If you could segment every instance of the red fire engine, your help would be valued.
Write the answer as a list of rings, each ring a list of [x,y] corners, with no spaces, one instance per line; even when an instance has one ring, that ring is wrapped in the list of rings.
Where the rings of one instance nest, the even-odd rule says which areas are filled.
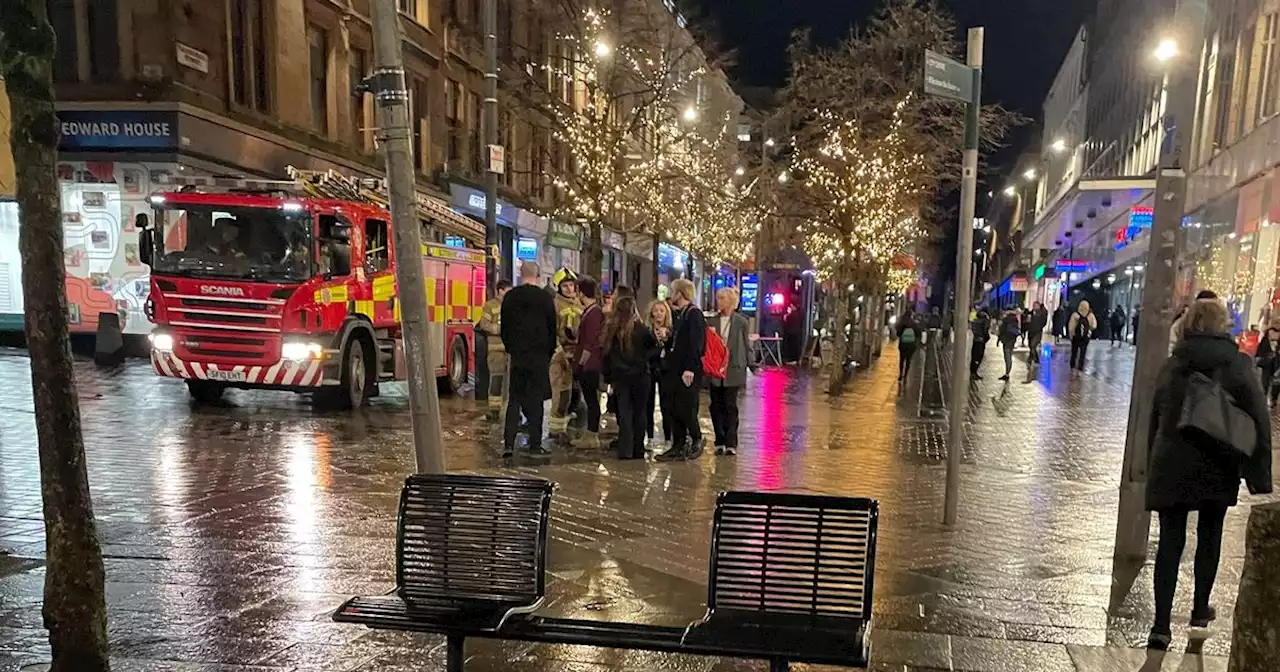
[[[153,324],[151,359],[157,375],[184,379],[194,399],[216,401],[227,388],[277,389],[313,394],[318,402],[344,407],[360,406],[377,393],[379,383],[406,379],[390,217],[379,182],[326,173],[291,171],[295,181],[232,180],[220,178],[173,178],[174,190],[153,195],[154,221],[138,214],[141,254],[153,270],[145,312]],[[424,243],[422,259],[428,300],[429,344],[441,383],[453,392],[466,381],[473,364],[473,325],[480,315],[485,295],[485,257],[482,251]],[[435,200],[419,197],[418,215],[425,228],[483,241],[483,227]]]

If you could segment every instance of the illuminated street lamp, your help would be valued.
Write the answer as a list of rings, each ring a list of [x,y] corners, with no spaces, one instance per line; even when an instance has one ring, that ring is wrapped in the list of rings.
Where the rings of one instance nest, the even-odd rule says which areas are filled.
[[[1037,172],[1035,168],[1030,168],[1022,174],[1026,180],[1030,181],[1035,180],[1037,176]]]
[[[1059,138],[1054,141],[1051,146],[1052,152],[1060,154],[1066,151],[1067,147],[1066,143],[1064,139]]]
[[[734,171],[735,175],[740,177],[744,175],[745,173],[745,168],[741,166],[739,166]]]
[[[765,142],[765,146],[771,148],[775,146],[775,140],[772,138],[768,138]]]
[[[682,116],[685,122],[692,122],[697,120],[698,116],[698,112],[694,107],[690,106],[685,109]]]
[[[1011,197],[1015,196],[1016,192],[1016,188],[1013,186],[1008,186],[1003,190],[1003,194],[1007,197]]]
[[[779,183],[786,183],[790,179],[788,174],[786,171],[782,171],[777,178]]]
[[[597,58],[607,58],[611,53],[611,47],[603,41],[596,41],[594,47],[594,53]]]
[[[1167,63],[1176,57],[1178,53],[1178,47],[1176,42],[1170,38],[1164,38],[1158,45],[1152,54],[1158,62]]]

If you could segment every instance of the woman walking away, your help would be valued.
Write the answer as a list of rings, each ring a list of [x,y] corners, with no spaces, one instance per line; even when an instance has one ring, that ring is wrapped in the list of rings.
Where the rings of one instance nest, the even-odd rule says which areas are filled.
[[[897,331],[899,355],[899,381],[904,381],[909,373],[911,363],[919,344],[921,334],[918,323],[913,312],[907,308],[897,326]]]
[[[656,339],[657,346],[650,356],[650,377],[652,381],[648,390],[646,410],[646,433],[653,448],[669,448],[671,439],[669,401],[666,388],[661,385],[665,371],[665,357],[670,347],[672,336],[672,315],[669,304],[662,300],[654,300],[647,309],[647,327]],[[663,441],[655,441],[655,411],[661,409]]]
[[[711,326],[725,343],[728,353],[728,362],[724,379],[710,378],[710,413],[715,436],[715,451],[717,455],[736,456],[738,447],[739,401],[741,390],[745,386],[751,351],[748,331],[750,327],[745,317],[736,312],[739,302],[739,294],[734,288],[721,288],[716,295],[718,314],[712,321]]]
[[[1004,375],[998,379],[1002,381],[1009,381],[1012,368],[1013,352],[1021,332],[1020,323],[1020,313],[1014,309],[1005,312],[998,327],[998,340],[1002,347],[1004,357],[1005,369]]]
[[[1269,406],[1274,407],[1280,392],[1280,387],[1277,387],[1275,378],[1277,370],[1280,369],[1280,317],[1274,318],[1260,340],[1256,354],[1256,364],[1261,369],[1262,379],[1262,388],[1269,398]]]
[[[657,341],[649,330],[640,320],[635,308],[635,300],[629,296],[617,299],[602,335],[602,348],[606,380],[613,386],[618,408],[617,415],[619,435],[616,447],[618,459],[643,459],[645,434],[642,426],[646,412],[646,403],[653,387],[653,380],[650,375],[650,355],[657,347]]]
[[[1183,319],[1183,336],[1158,377],[1149,431],[1150,466],[1146,492],[1146,508],[1159,514],[1159,540],[1154,571],[1155,620],[1148,641],[1148,649],[1167,650],[1171,639],[1171,615],[1189,512],[1198,511],[1193,607],[1190,622],[1193,628],[1205,628],[1216,616],[1209,599],[1217,573],[1225,513],[1236,504],[1241,476],[1253,495],[1272,492],[1270,420],[1264,397],[1247,355],[1241,354],[1229,333],[1230,321],[1225,307],[1216,300],[1194,302]],[[1191,382],[1219,387],[1251,419],[1256,438],[1249,454],[1248,447],[1227,445],[1199,431],[1178,428],[1185,422],[1184,400],[1191,391]]]
[[[1081,300],[1076,311],[1071,315],[1068,325],[1068,334],[1071,344],[1071,351],[1070,362],[1072,370],[1083,371],[1088,347],[1094,333],[1098,327],[1096,316],[1091,311],[1088,300]]]

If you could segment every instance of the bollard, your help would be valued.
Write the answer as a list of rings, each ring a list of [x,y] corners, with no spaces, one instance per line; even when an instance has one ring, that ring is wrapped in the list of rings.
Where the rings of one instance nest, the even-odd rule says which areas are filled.
[[[1280,653],[1280,611],[1276,605],[1280,605],[1280,503],[1252,506],[1248,523],[1245,557],[1234,616],[1229,672],[1270,672],[1275,670]]]
[[[95,363],[100,366],[115,366],[121,364],[124,358],[124,343],[119,314],[113,313],[99,313],[96,335],[94,358]]]

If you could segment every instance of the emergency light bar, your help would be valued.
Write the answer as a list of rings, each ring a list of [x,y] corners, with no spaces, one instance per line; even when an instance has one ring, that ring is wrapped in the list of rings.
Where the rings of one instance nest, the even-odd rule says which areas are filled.
[[[300,195],[305,193],[305,189],[296,181],[256,179],[228,177],[184,176],[163,175],[157,180],[158,184],[168,186],[184,188],[193,188],[208,192],[231,191],[260,192],[281,192]]]

